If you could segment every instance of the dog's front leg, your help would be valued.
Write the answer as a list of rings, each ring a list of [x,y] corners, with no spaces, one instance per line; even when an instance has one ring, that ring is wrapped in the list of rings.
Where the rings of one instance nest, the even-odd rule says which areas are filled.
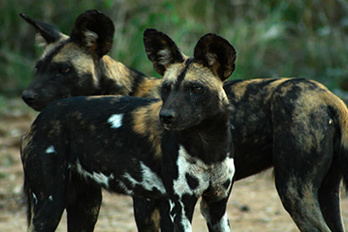
[[[230,231],[230,227],[228,218],[226,210],[227,205],[228,197],[217,201],[212,201],[208,198],[203,196],[201,202],[200,206],[201,212],[205,219],[210,232],[228,232]]]
[[[179,181],[181,184],[177,184],[179,179],[173,178],[173,170],[175,174],[175,166],[172,166],[164,175],[164,182],[167,194],[167,200],[162,202],[161,211],[161,231],[170,232],[191,232],[192,228],[191,224],[195,205],[197,202],[198,198],[192,191],[188,191],[187,185],[186,181]]]
[[[170,199],[169,200],[169,215],[175,232],[191,232],[192,230],[192,225],[191,225],[195,204],[196,204],[198,199],[197,197],[193,195],[185,194],[185,195],[178,197],[178,195],[176,195]]]

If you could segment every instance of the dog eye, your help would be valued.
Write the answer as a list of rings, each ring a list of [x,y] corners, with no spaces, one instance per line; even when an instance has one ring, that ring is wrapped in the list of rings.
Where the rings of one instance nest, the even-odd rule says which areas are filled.
[[[198,93],[202,91],[202,86],[195,85],[191,87],[191,91],[194,93]]]
[[[68,67],[64,67],[66,68],[62,68],[58,71],[62,74],[65,74],[69,72],[70,70],[70,68]]]

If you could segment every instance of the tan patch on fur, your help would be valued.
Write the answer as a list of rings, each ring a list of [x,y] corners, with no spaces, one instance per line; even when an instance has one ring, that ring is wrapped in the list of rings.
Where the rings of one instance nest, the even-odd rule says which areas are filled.
[[[35,127],[35,125],[32,125],[28,131],[21,137],[21,142],[20,149],[23,162],[23,166],[25,169],[27,157],[25,156],[29,153],[28,152],[24,153],[24,150],[31,144],[33,135],[35,132],[34,133]]]
[[[293,103],[296,108],[292,116],[293,122],[299,125],[300,128],[293,127],[291,130],[293,134],[297,136],[298,140],[303,148],[309,151],[314,144],[319,150],[321,147],[320,143],[324,138],[324,134],[319,130],[313,130],[311,121],[317,114],[320,118],[323,114],[327,114],[327,106],[333,107],[338,114],[339,125],[341,130],[341,144],[348,150],[348,111],[344,102],[330,91],[323,85],[314,81],[309,81],[318,87],[315,89],[309,89],[307,84],[303,82],[296,83],[296,87],[302,89],[301,94],[296,101]],[[333,123],[332,119],[328,119],[328,122],[321,122],[328,125]],[[292,88],[292,86],[283,89],[284,96],[287,92],[287,88]],[[304,136],[298,133],[298,131],[305,131]],[[306,136],[310,134],[313,136]]]
[[[64,46],[61,50],[52,60],[52,62],[67,62],[67,61],[71,62],[77,73],[77,76],[82,76],[86,73],[90,73],[92,75],[95,87],[96,86],[98,86],[98,79],[96,78],[95,67],[94,62],[92,58],[88,53],[83,51],[80,47],[73,43],[68,43],[68,44]],[[85,81],[81,79],[80,82],[81,82]]]
[[[163,131],[162,127],[159,120],[159,112],[162,105],[161,100],[148,106],[141,107],[137,109],[133,112],[133,116],[134,120],[133,128],[135,132],[143,136],[148,138],[149,141],[152,145],[155,151],[154,159],[160,159],[162,155],[161,148],[161,135]]]
[[[152,214],[151,216],[151,220],[153,224],[154,224],[156,228],[160,228],[160,213],[158,209],[155,209]]]
[[[160,98],[160,87],[162,83],[162,79],[151,79],[145,78],[139,85],[139,86],[136,91],[135,90],[134,96],[140,97],[153,98]]]
[[[250,79],[252,80],[247,80],[236,84],[231,87],[232,88],[232,92],[234,93],[236,101],[241,101],[241,100],[244,96],[248,86],[251,85],[261,83],[267,81],[267,79]],[[280,84],[289,79],[290,78],[282,78],[280,79],[275,81],[266,86],[265,89],[269,94],[267,96],[266,95],[267,101],[274,90],[274,89],[278,87],[279,85]]]
[[[296,178],[290,178],[288,184],[287,193],[286,191],[287,198],[291,203],[291,209],[294,213],[292,216],[295,220],[298,219],[297,221],[308,221],[310,226],[316,225],[321,231],[325,231],[329,232],[330,231],[326,224],[322,214],[319,207],[317,206],[318,202],[316,200],[316,194],[315,194],[317,190],[314,189],[312,185],[308,184],[304,185],[298,182]],[[305,224],[300,224],[301,228],[307,231],[314,229],[312,228],[305,228],[309,226]],[[300,215],[296,213],[298,212],[294,208],[294,207],[298,208],[303,209]],[[300,193],[298,186],[302,187]],[[302,199],[302,201],[295,201],[298,199]],[[301,220],[298,218],[301,217]],[[302,196],[299,195],[302,194]]]
[[[318,88],[314,90],[308,88],[308,84],[304,82],[296,83],[296,87],[301,89],[301,93],[293,104],[296,108],[292,114],[292,121],[295,126],[291,127],[291,131],[293,135],[296,135],[297,141],[303,149],[309,152],[312,148],[313,144],[319,151],[321,148],[321,142],[324,138],[324,133],[323,135],[321,130],[314,129],[311,120],[317,116],[317,121],[321,120],[323,115],[327,114],[326,108],[327,102],[323,101],[322,95],[328,93],[328,90],[323,86],[319,86],[316,82],[312,82],[318,86]],[[293,85],[289,85],[291,86],[286,88],[282,93],[287,94],[287,88],[293,88]],[[319,89],[325,90],[320,92],[319,93]]]
[[[318,98],[318,96],[313,96],[310,94],[305,94],[307,95],[302,95],[296,103],[297,107],[293,113],[292,119],[296,126],[291,127],[292,134],[296,136],[298,142],[302,148],[308,152],[312,149],[312,146],[315,146],[318,150],[321,150],[320,142],[324,139],[324,135],[321,130],[313,130],[311,122],[311,117],[308,115],[315,115],[315,111],[319,118],[325,113],[321,107],[323,104]]]
[[[35,36],[35,41],[38,47],[44,47],[44,51],[42,57],[44,57],[47,53],[51,51],[55,48],[63,41],[69,38],[70,37],[62,33],[60,34],[61,36],[61,38],[57,41],[56,42],[47,44],[47,41],[42,37],[40,33],[37,33]]]
[[[188,69],[185,76],[185,81],[196,82],[200,83],[203,85],[208,87],[213,90],[220,90],[222,87],[222,83],[221,79],[217,76],[213,74],[211,70],[199,64],[193,63]]]
[[[223,83],[219,77],[215,74],[208,68],[196,63],[189,64],[189,66],[185,74],[184,81],[185,82],[199,83],[209,89],[217,92],[220,100],[220,107],[229,102],[226,94],[223,88]],[[176,64],[171,65],[166,72],[163,78],[163,82],[175,83],[178,79],[178,78],[186,67],[184,63]]]
[[[130,76],[129,68],[127,67],[123,64],[114,60],[110,57],[106,55],[102,57],[102,60],[98,68],[97,73],[100,75],[105,75],[105,77],[110,79],[112,80],[120,86],[124,86],[124,91],[119,92],[117,93],[124,95],[128,95],[130,91],[131,92],[132,88],[132,84],[134,81],[134,77]]]
[[[338,114],[339,124],[341,131],[341,143],[348,151],[348,110],[345,103],[338,97],[331,92],[324,86],[319,83],[317,84],[322,87],[321,88],[326,90],[327,91],[321,93],[320,96],[321,100],[334,108]],[[329,122],[327,123],[331,123],[333,122]]]
[[[176,83],[177,79],[180,74],[180,73],[185,67],[186,66],[182,63],[177,63],[170,65],[165,72],[164,76],[163,77],[163,81],[173,84]]]

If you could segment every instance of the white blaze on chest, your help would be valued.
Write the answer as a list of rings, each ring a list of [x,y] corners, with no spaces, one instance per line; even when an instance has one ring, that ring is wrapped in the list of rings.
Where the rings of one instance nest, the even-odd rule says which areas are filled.
[[[230,158],[228,153],[226,159],[221,162],[215,164],[209,165],[206,164],[201,160],[197,158],[190,156],[183,146],[179,146],[177,163],[178,171],[178,179],[174,180],[173,185],[174,191],[177,195],[181,197],[185,194],[191,194],[195,195],[199,197],[206,190],[210,187],[221,193],[221,197],[227,196],[229,188],[225,189],[222,185],[227,181],[231,181],[233,177],[235,171],[234,162],[233,158]],[[198,180],[198,186],[192,190],[186,180],[186,175],[190,175]]]
[[[122,121],[124,114],[114,114],[108,119],[108,123],[112,124],[111,125],[111,129],[112,128],[116,129],[121,127],[122,125]]]

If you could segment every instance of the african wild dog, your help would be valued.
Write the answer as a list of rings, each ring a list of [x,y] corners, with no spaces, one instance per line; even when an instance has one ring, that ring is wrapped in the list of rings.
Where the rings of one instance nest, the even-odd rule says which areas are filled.
[[[225,82],[224,88],[227,94],[233,109],[230,114],[231,129],[234,142],[236,171],[235,179],[239,180],[274,166],[275,184],[283,205],[289,213],[301,231],[345,231],[341,218],[339,190],[342,177],[347,188],[348,180],[347,163],[348,135],[348,112],[344,103],[324,86],[314,81],[303,79],[284,79],[269,79],[239,80]]]
[[[224,83],[224,88],[231,105],[230,120],[236,169],[235,180],[239,180],[258,173],[274,165],[274,170],[276,187],[283,204],[301,231],[344,231],[340,210],[339,188],[341,180],[348,186],[348,153],[348,111],[343,101],[333,94],[325,87],[317,82],[304,79],[284,78],[275,79],[233,80]],[[161,74],[166,70],[168,57],[180,57],[181,52],[173,45],[170,38],[159,33],[156,50],[152,47],[146,49],[155,69]],[[185,61],[177,60],[177,66],[184,65]],[[145,48],[148,43],[145,38]],[[212,68],[217,64],[211,63]]]
[[[263,79],[226,81],[223,85],[232,109],[229,116],[231,125],[236,169],[235,180],[239,180],[255,174],[274,166],[274,170],[276,187],[285,208],[289,213],[301,231],[344,231],[340,213],[339,189],[341,180],[348,186],[348,162],[347,158],[348,140],[348,111],[344,103],[325,87],[317,82],[305,79],[284,78],[280,79]],[[173,43],[170,38],[158,32],[158,39],[154,42],[149,41],[145,36],[144,41],[147,53],[157,72],[163,74],[173,57],[180,57],[181,53]],[[177,66],[184,65],[186,61],[177,59]],[[155,44],[148,48],[150,42]],[[166,89],[165,81],[162,90]],[[214,67],[215,63],[207,64]]]
[[[22,95],[23,100],[31,107],[36,110],[40,111],[52,101],[72,96],[93,95],[101,95],[118,94],[145,97],[158,97],[160,80],[150,79],[142,73],[128,67],[106,55],[111,48],[113,40],[114,30],[114,25],[110,18],[98,11],[94,10],[88,10],[77,18],[74,26],[71,32],[70,36],[65,35],[57,28],[49,24],[34,20],[22,13],[19,15],[37,30],[37,40],[44,48],[44,53],[41,59],[36,63],[36,77],[27,89],[25,89]]]
[[[226,81],[224,87],[233,109],[230,114],[234,147],[236,151],[235,163],[236,167],[236,181],[258,173],[275,165],[276,183],[279,194],[286,209],[302,231],[311,231],[311,227],[323,231],[328,231],[328,227],[334,231],[344,231],[340,214],[339,195],[339,185],[342,177],[347,175],[343,170],[345,166],[344,154],[346,150],[344,145],[345,141],[346,126],[344,124],[346,117],[346,108],[339,98],[334,95],[317,82],[301,79],[257,79],[253,80]],[[145,212],[142,207],[135,207],[135,214],[138,226],[140,219],[142,228],[148,228],[148,222],[155,224],[152,217],[141,221],[144,216],[153,215],[159,206],[149,209]],[[324,153],[318,145],[322,139],[327,142],[335,140],[331,147],[334,152],[328,151]],[[44,30],[45,26],[37,22],[33,25],[39,29],[45,38],[56,37],[49,34],[58,30]],[[137,88],[147,90],[153,87],[156,92],[159,81],[153,85],[149,84],[152,80],[139,83]],[[285,124],[279,121],[289,117],[296,114],[297,123],[304,122],[305,128],[298,127],[294,121]],[[288,132],[288,143],[283,146],[277,137],[280,132]],[[317,152],[318,158],[308,158],[309,162],[304,158],[312,145],[312,157]],[[70,88],[71,82],[61,82],[56,85],[60,88]],[[329,120],[329,126],[318,127],[320,120]],[[285,160],[292,160],[286,168],[280,162],[283,156]],[[298,184],[286,185],[282,177],[292,180]],[[288,114],[280,115],[277,109],[281,106]],[[297,144],[295,153],[289,147],[291,142]],[[113,62],[105,68],[113,70],[113,65],[117,66],[118,62]],[[310,113],[300,114],[296,112],[316,112],[317,117],[312,117]],[[335,127],[334,137],[327,131]],[[74,92],[74,96],[84,92],[77,89]],[[333,162],[322,162],[322,158],[327,158]],[[316,132],[320,132],[325,136],[321,139]],[[72,56],[67,56],[67,62],[71,62]],[[52,47],[60,43],[47,43]],[[76,53],[76,57],[84,55],[84,53]],[[170,39],[163,36],[164,42]],[[305,166],[312,163],[311,169]],[[304,174],[304,170],[308,170],[308,175]],[[136,216],[141,212],[143,213],[141,217]],[[322,109],[328,108],[327,113]],[[83,89],[81,85],[75,87]],[[143,202],[140,206],[148,204]],[[157,47],[159,52],[162,47]],[[133,83],[133,77],[129,83]],[[124,78],[132,77],[125,75]],[[301,138],[312,138],[306,140]],[[292,191],[296,193],[289,195]],[[294,128],[290,132],[289,128]],[[45,87],[48,83],[41,86]]]
[[[166,59],[159,58],[151,51],[157,51],[158,41],[163,35],[152,29],[147,29],[144,34],[147,44],[148,55],[164,73],[164,80],[162,88],[162,100],[128,97],[111,96],[107,97],[79,97],[62,99],[47,106],[38,116],[22,140],[21,154],[25,177],[25,188],[28,198],[28,219],[30,231],[54,231],[58,224],[63,211],[67,209],[68,231],[93,231],[101,201],[101,188],[114,192],[141,197],[168,198],[169,206],[169,221],[162,222],[161,231],[191,231],[191,223],[194,207],[198,198],[202,197],[201,211],[206,219],[210,231],[229,231],[229,225],[226,213],[226,204],[232,187],[234,172],[234,166],[229,119],[230,106],[222,82],[234,71],[235,50],[225,39],[213,34],[204,35],[196,45],[193,58],[186,58],[182,54],[162,53]],[[172,42],[171,47],[177,46]]]
[[[186,229],[190,229],[194,206],[202,194],[201,211],[207,222],[210,231],[229,231],[228,219],[226,213],[226,206],[230,188],[232,184],[232,173],[234,172],[233,161],[231,157],[232,141],[229,122],[229,105],[226,94],[222,89],[222,82],[231,75],[235,68],[236,53],[233,47],[224,39],[213,34],[208,34],[200,39],[195,48],[193,58],[188,58],[182,54],[174,42],[166,35],[154,29],[147,29],[144,34],[144,43],[148,58],[152,61],[157,72],[163,76],[161,96],[163,104],[160,114],[160,118],[165,130],[162,136],[163,163],[167,164],[163,176],[164,184],[170,197],[171,202],[170,217],[179,225]],[[182,218],[178,216],[180,212],[187,217]]]
[[[36,77],[27,89],[25,89],[22,95],[23,100],[31,107],[36,110],[40,111],[50,103],[56,100],[72,96],[120,94],[143,97],[159,97],[159,87],[162,80],[152,79],[137,71],[128,67],[106,55],[111,48],[113,40],[114,30],[114,25],[110,18],[98,11],[94,10],[89,10],[78,17],[72,30],[70,36],[63,34],[59,29],[52,25],[34,20],[23,14],[19,14],[38,31],[36,40],[44,47],[44,53],[41,59],[36,63]],[[139,231],[158,231],[158,214],[152,205],[157,203],[143,199],[138,199],[134,198],[134,212],[137,225]],[[146,208],[152,208],[147,211]]]

